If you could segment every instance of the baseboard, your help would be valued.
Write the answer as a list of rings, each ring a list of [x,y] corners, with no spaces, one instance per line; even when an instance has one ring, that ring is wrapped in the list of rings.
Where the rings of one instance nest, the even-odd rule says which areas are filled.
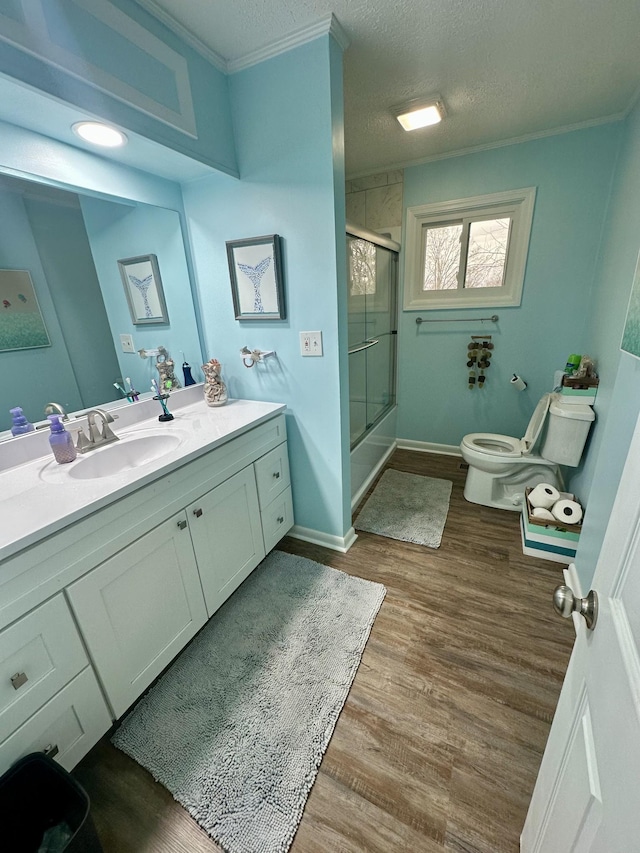
[[[460,457],[462,456],[459,446],[455,445],[440,444],[431,442],[426,442],[399,438],[396,441],[397,448],[444,455]]]
[[[351,509],[353,511],[360,501],[362,497],[367,491],[396,448],[396,442],[394,442],[388,449],[353,497],[351,501]]]
[[[289,536],[343,553],[347,552],[358,538],[353,527],[349,529],[344,537],[340,537],[297,525],[294,525],[292,529],[288,532]]]

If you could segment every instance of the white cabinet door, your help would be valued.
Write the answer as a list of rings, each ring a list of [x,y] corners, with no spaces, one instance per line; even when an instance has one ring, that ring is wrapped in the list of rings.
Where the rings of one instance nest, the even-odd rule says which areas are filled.
[[[208,612],[210,617],[260,562],[265,554],[261,528],[261,521],[253,466],[249,466],[217,487],[187,508],[188,518]]]
[[[133,702],[196,633],[207,619],[200,581],[184,512],[180,512],[102,564],[70,586],[67,593],[92,658],[116,717],[120,717]]]

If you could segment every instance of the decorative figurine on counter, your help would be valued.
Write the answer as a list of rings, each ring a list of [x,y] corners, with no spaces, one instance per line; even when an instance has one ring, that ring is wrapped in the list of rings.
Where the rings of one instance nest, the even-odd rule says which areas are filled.
[[[212,407],[219,406],[226,404],[228,400],[227,388],[220,375],[221,371],[221,367],[220,362],[215,359],[212,359],[202,366],[205,377],[204,390],[204,395],[207,405]]]
[[[156,358],[156,367],[159,373],[160,379],[160,387],[163,392],[176,390],[182,387],[180,382],[175,375],[174,370],[175,364],[164,347],[159,347],[159,353]]]

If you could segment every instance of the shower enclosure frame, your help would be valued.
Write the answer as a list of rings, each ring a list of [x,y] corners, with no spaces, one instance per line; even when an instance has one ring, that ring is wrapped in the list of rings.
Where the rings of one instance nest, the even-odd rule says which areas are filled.
[[[350,385],[349,389],[350,409],[350,445],[352,451],[368,438],[396,406],[397,365],[398,274],[400,245],[388,237],[347,222],[346,227],[348,270],[349,332]],[[353,239],[366,242],[375,248],[376,258],[375,275],[378,275],[377,253],[379,249],[389,253],[388,276],[388,292],[382,292],[384,304],[382,309],[375,305],[376,285],[370,293],[353,294],[350,243]],[[361,400],[354,400],[354,363],[350,360],[354,355],[363,363],[365,395],[364,404],[365,409],[364,428],[358,429],[354,436],[354,412]],[[369,374],[373,370],[377,359],[379,366],[381,355],[386,368],[388,387],[382,393],[387,399],[378,400],[371,415],[370,408],[374,403],[369,399],[372,385]],[[352,302],[354,298],[364,300],[364,307],[352,313]],[[384,362],[384,354],[375,349],[380,345],[384,346],[388,346],[388,362]],[[379,333],[369,333],[380,318],[383,327]],[[351,317],[362,313],[365,318],[352,322]],[[378,310],[374,311],[366,306],[370,300]]]

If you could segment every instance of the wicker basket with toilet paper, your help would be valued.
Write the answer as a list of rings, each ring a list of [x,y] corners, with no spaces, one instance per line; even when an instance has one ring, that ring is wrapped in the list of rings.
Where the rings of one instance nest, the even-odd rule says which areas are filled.
[[[542,483],[535,487],[525,488],[525,500],[522,507],[521,527],[523,550],[525,554],[568,564],[574,558],[582,526],[583,510],[573,494],[558,491],[552,485]]]

